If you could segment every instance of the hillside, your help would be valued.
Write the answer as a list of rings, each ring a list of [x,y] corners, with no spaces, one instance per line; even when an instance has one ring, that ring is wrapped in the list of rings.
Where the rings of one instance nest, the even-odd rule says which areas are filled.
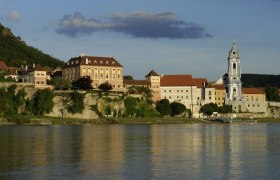
[[[242,74],[242,79],[241,77],[242,82],[242,86],[245,87],[265,87],[267,85],[271,85],[269,86],[280,88],[280,75],[273,75],[255,74]]]
[[[39,50],[33,47],[29,46],[19,37],[14,36],[10,29],[5,27],[0,23],[0,60],[4,61],[8,66],[15,66],[19,67],[24,64],[30,65],[34,63],[39,64],[43,66],[48,66],[52,68],[56,68],[58,66],[62,66],[64,63],[60,60],[50,56],[50,55],[46,54]]]

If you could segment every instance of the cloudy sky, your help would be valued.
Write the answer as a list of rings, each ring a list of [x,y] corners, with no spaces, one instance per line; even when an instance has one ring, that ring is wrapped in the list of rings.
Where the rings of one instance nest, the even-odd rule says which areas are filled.
[[[82,54],[97,56],[114,56],[124,67],[124,73],[132,75],[137,79],[142,79],[152,68],[160,74],[191,74],[195,77],[204,77],[210,80],[216,80],[226,72],[227,66],[227,56],[232,44],[232,39],[236,40],[240,53],[243,73],[251,73],[280,74],[280,0],[0,0],[0,23],[12,29],[15,35],[20,37],[29,44],[47,53],[64,61],[68,61],[72,57]]]

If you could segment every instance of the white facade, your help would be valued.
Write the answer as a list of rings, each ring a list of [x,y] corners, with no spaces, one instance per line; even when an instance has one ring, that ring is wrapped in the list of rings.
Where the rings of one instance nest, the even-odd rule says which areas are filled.
[[[238,49],[237,48],[235,42],[233,42],[233,45],[230,51],[229,50],[228,63],[228,72],[227,76],[224,77],[225,85],[227,94],[226,98],[226,102],[231,101],[238,102],[242,101],[242,92],[241,73],[240,58]]]

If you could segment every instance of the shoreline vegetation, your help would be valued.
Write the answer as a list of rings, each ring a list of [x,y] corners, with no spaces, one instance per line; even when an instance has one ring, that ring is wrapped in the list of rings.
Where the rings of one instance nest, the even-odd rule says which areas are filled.
[[[150,118],[129,118],[125,117],[117,118],[109,118],[89,119],[67,118],[56,117],[44,116],[33,116],[17,115],[11,117],[3,118],[0,122],[0,126],[3,125],[88,125],[92,124],[92,125],[96,124],[97,125],[108,124],[131,125],[138,125],[169,124],[224,124],[217,121],[200,119],[196,118],[182,118],[178,117]],[[280,123],[280,118],[254,118],[258,123]],[[245,121],[252,119],[241,119]]]

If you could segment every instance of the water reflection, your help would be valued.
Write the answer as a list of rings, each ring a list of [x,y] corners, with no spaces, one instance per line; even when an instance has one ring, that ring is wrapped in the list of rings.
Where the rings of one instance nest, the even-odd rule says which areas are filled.
[[[167,125],[135,126],[113,125],[85,126],[26,126],[0,127],[0,179],[7,179],[13,178],[22,179],[61,179],[65,178],[76,179],[191,179],[264,179],[280,178],[280,173],[277,168],[280,164],[280,141],[279,124],[262,124],[246,125],[242,124],[228,125],[198,125]]]

